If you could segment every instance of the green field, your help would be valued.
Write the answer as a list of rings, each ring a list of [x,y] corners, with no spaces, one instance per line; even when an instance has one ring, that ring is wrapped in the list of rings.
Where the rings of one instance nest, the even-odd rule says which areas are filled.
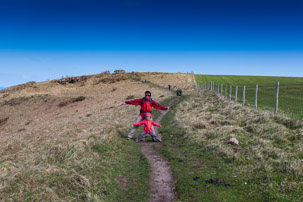
[[[294,118],[303,119],[303,77],[279,77],[257,76],[238,76],[216,75],[195,75],[196,80],[199,87],[205,84],[210,81],[215,82],[215,91],[218,92],[218,83],[219,85],[219,93],[221,93],[221,83],[223,87],[222,90],[224,96],[225,94],[225,86],[226,88],[226,96],[228,99],[229,89],[231,85],[232,87],[231,99],[235,101],[235,87],[238,86],[237,101],[242,103],[243,86],[246,85],[245,101],[245,105],[254,107],[255,91],[255,86],[258,85],[258,108],[267,110],[274,111],[275,101],[275,97],[276,83],[278,80],[280,84],[279,91],[279,99],[278,112],[286,113]]]

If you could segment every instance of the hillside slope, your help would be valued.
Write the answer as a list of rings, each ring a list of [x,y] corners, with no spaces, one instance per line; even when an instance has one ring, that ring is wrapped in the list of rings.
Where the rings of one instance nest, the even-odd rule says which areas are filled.
[[[88,200],[97,198],[104,199],[113,197],[108,195],[108,186],[114,186],[110,183],[118,184],[114,179],[119,173],[109,177],[106,170],[113,163],[112,167],[119,167],[119,163],[130,156],[122,156],[123,153],[134,152],[124,141],[128,131],[138,114],[139,107],[124,104],[125,100],[143,97],[146,90],[151,90],[153,99],[160,101],[170,96],[165,82],[169,80],[172,85],[183,86],[181,78],[185,78],[184,88],[190,90],[192,75],[155,73],[128,73],[126,74],[101,74],[78,77],[67,78],[39,83],[31,82],[0,91],[0,135],[1,139],[0,148],[0,198],[16,200],[39,200],[43,199],[56,200],[79,200],[82,196]],[[95,175],[103,169],[105,170],[101,179]],[[136,157],[135,161],[142,161],[138,152]],[[159,81],[160,85],[154,85],[151,81]],[[131,141],[132,147],[137,148]],[[150,81],[145,84],[144,80]],[[99,166],[98,171],[94,169]],[[99,186],[103,186],[102,190]]]

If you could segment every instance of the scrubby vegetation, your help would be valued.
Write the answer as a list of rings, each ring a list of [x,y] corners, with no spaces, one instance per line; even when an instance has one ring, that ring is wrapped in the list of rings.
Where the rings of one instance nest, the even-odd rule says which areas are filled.
[[[85,96],[79,96],[77,97],[68,99],[63,101],[58,104],[59,107],[63,107],[71,103],[79,102],[85,100]]]

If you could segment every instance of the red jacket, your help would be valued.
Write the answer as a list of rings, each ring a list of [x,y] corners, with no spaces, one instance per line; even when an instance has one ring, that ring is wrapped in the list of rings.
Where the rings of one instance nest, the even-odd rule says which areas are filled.
[[[145,112],[151,112],[151,108],[153,107],[157,109],[165,110],[169,109],[166,107],[161,105],[152,99],[152,107],[149,100],[150,99],[146,99],[145,97],[145,101],[141,107],[140,111],[141,110]],[[144,98],[144,97],[140,99],[131,100],[129,101],[125,101],[126,104],[139,105],[141,105]],[[143,117],[144,117],[144,113],[140,113],[139,115]]]
[[[161,127],[161,125],[151,120],[143,120],[143,121],[136,123],[134,123],[134,127],[135,126],[143,125],[144,123],[144,130],[146,133],[150,133],[153,132],[152,129],[152,125],[156,126]]]

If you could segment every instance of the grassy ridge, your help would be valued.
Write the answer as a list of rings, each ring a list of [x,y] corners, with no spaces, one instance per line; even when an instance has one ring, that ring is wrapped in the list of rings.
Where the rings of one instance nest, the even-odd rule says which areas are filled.
[[[302,171],[302,134],[303,123],[284,117],[275,117],[268,113],[247,108],[243,108],[238,105],[228,105],[227,101],[219,100],[213,93],[203,92],[205,93],[180,98],[176,106],[172,107],[172,111],[167,114],[161,122],[163,126],[160,130],[163,135],[163,147],[160,152],[169,160],[176,182],[176,188],[178,196],[176,201],[203,201],[208,202],[219,201],[236,202],[245,201],[249,202],[262,201],[275,202],[302,201],[303,192],[301,179]],[[236,146],[225,144],[231,136],[239,139],[240,145]]]
[[[234,101],[235,95],[235,86],[238,86],[238,102],[242,102],[243,98],[242,95],[244,84],[246,87],[245,104],[249,106],[254,106],[255,88],[256,84],[258,84],[258,108],[274,111],[275,100],[275,96],[276,82],[279,81],[280,83],[279,98],[279,111],[281,112],[288,113],[291,117],[302,119],[303,117],[303,77],[276,77],[254,76],[235,76],[213,75],[195,75],[196,79],[198,85],[202,85],[207,82],[212,81],[216,83],[216,90],[217,88],[217,84],[223,84],[223,95],[225,95],[225,85],[226,87],[226,97],[229,93],[229,87],[232,86],[232,98]],[[221,92],[221,85],[219,85],[219,92]]]

